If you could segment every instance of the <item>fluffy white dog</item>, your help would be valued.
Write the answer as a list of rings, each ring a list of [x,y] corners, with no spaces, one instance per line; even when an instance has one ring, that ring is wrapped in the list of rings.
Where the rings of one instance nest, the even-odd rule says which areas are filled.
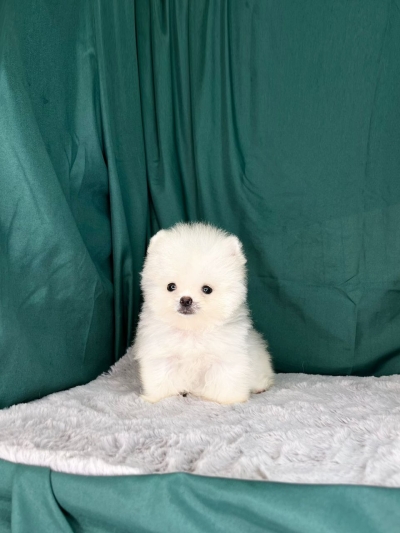
[[[239,239],[216,228],[202,223],[188,224],[181,223],[168,230],[161,230],[151,239],[142,273],[142,286],[144,300],[133,350],[134,357],[139,361],[140,375],[145,400],[155,402],[173,395],[190,393],[208,400],[226,404],[246,401],[251,393],[263,392],[273,384],[273,372],[266,344],[259,333],[253,329],[246,301],[247,292],[245,258]]]

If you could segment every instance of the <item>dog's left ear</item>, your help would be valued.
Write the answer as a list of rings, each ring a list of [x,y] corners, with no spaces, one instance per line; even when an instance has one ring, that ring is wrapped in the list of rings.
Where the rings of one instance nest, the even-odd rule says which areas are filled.
[[[227,243],[229,247],[231,254],[232,255],[238,258],[242,264],[245,264],[247,261],[243,251],[243,247],[241,241],[234,235],[230,235],[227,239]]]

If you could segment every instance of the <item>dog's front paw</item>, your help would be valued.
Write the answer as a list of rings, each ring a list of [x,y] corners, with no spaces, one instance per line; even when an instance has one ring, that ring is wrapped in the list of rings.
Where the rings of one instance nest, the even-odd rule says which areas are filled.
[[[224,405],[230,405],[247,402],[249,398],[249,394],[233,394],[231,395],[219,395],[214,397],[210,396],[202,396],[203,399]]]
[[[251,390],[252,395],[253,394],[259,394],[267,391],[274,383],[273,375],[271,376],[267,376],[263,378],[257,383],[255,385]]]
[[[146,402],[152,403],[156,403],[163,399],[164,398],[151,396],[147,395],[142,395],[144,394],[140,395],[140,399],[141,399]]]
[[[215,401],[223,405],[232,405],[245,402],[248,401],[249,397],[248,395],[242,395],[244,396],[239,396],[225,397],[219,398]]]

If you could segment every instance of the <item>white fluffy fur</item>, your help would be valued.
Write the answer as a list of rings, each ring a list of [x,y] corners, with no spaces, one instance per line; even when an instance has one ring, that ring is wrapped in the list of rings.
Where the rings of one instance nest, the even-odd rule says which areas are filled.
[[[246,260],[239,239],[209,225],[197,223],[193,224],[179,224],[168,230],[161,230],[151,239],[142,274],[142,286],[144,301],[133,350],[135,357],[139,362],[144,399],[154,403],[167,397],[186,392],[205,399],[225,404],[239,403],[248,400],[251,392],[263,392],[273,384],[273,370],[265,342],[252,326],[246,301],[247,292],[245,264]],[[180,298],[186,296],[192,299],[193,314],[181,314]],[[212,288],[212,294],[205,294],[201,288],[206,285]],[[176,290],[169,292],[166,287],[171,283],[176,284]]]

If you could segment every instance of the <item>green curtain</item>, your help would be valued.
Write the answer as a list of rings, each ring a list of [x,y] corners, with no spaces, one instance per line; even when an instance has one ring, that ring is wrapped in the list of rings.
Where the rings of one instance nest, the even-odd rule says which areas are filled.
[[[240,235],[248,257],[250,305],[255,323],[269,341],[277,370],[332,374],[390,374],[400,370],[400,90],[400,10],[397,0],[300,0],[195,0],[121,0],[117,1],[3,0],[1,7],[0,61],[0,313],[0,404],[4,406],[89,381],[122,356],[133,337],[140,304],[139,275],[148,239],[156,230],[182,220],[207,220]]]
[[[99,2],[48,0],[11,0],[0,3],[0,319],[0,407],[26,401],[91,380],[104,371],[123,354],[132,340],[140,303],[139,276],[148,235],[149,206],[136,52],[134,2]]]
[[[0,406],[28,400],[65,388],[86,382],[108,367],[113,361],[113,300],[109,188],[107,166],[103,153],[99,88],[88,5],[76,1],[60,2],[2,1],[1,6],[0,60],[0,314]]]
[[[152,230],[172,224],[179,219],[205,219],[241,236],[249,261],[249,300],[255,323],[269,341],[277,371],[335,374],[379,375],[400,372],[400,351],[400,10],[397,1],[288,0],[137,2],[136,18],[138,65],[146,151],[147,175],[152,207]]]

